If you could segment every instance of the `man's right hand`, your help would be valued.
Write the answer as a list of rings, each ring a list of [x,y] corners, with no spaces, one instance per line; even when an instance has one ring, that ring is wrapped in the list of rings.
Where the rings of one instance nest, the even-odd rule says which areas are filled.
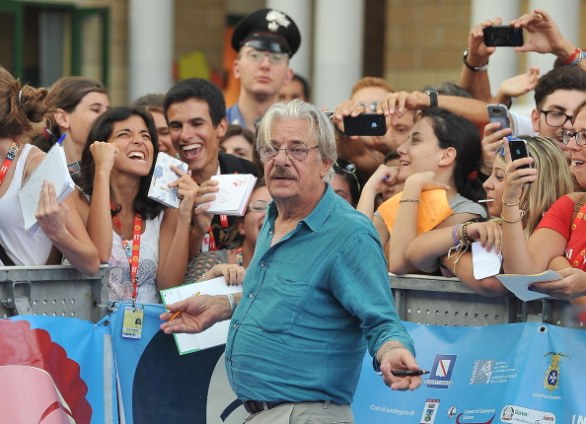
[[[169,312],[161,313],[160,318],[166,322],[162,323],[160,327],[166,334],[179,333],[198,333],[207,329],[217,322],[231,318],[231,313],[230,304],[226,296],[216,296],[202,295],[200,296],[194,296],[173,304],[167,305]],[[171,319],[176,312],[180,312],[175,318]]]

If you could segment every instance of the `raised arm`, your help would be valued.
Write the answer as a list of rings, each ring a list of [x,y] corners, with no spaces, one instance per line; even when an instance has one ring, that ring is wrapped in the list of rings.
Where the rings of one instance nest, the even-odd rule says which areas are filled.
[[[429,108],[432,100],[428,94],[419,91],[409,92],[402,92],[388,93],[385,99],[377,106],[377,112],[381,111],[388,116],[395,114],[402,116],[409,110],[423,110]],[[478,126],[484,126],[488,121],[488,115],[486,109],[486,103],[478,100],[456,96],[442,95],[437,95],[438,103],[436,106],[466,118]]]
[[[428,171],[413,174],[406,179],[403,191],[392,232],[387,259],[389,271],[398,274],[403,274],[418,271],[408,260],[406,256],[407,245],[417,237],[417,223],[421,192],[426,189],[441,188],[447,189],[448,187],[436,181],[434,172]]]
[[[182,284],[189,257],[190,229],[191,219],[199,187],[187,173],[173,167],[179,178],[169,185],[177,188],[178,196],[181,201],[178,209],[167,209],[161,225],[159,245],[160,251],[156,278],[159,289],[164,289]]]
[[[473,27],[468,36],[468,44],[467,49],[464,54],[460,77],[460,86],[469,91],[475,99],[488,103],[492,102],[492,96],[488,72],[488,65],[490,56],[495,52],[495,48],[485,46],[483,39],[483,28],[501,24],[501,18],[498,17],[493,20],[487,20]]]
[[[586,70],[586,63],[582,51],[573,43],[562,35],[558,27],[550,15],[544,9],[535,9],[533,12],[526,14],[510,22],[513,26],[524,28],[527,34],[524,45],[520,47],[515,47],[515,51],[524,52],[552,53],[565,65],[579,66],[581,69]]]
[[[90,237],[97,249],[101,263],[107,263],[111,254],[113,241],[112,230],[112,220],[110,206],[111,201],[110,194],[110,175],[118,149],[114,144],[110,143],[95,141],[90,148],[95,165],[95,171],[93,189],[91,195],[90,206],[86,226]]]

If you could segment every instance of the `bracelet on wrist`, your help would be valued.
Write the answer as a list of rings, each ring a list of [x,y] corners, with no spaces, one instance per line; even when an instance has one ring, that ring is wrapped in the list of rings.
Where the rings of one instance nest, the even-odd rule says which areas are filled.
[[[503,205],[510,207],[518,206],[520,203],[520,199],[519,199],[515,202],[514,203],[510,203],[506,201],[503,199],[501,199]]]
[[[453,226],[452,231],[452,238],[453,246],[458,246],[458,245],[461,241],[461,239],[459,237],[461,228],[463,224],[457,224]]]
[[[469,54],[469,50],[467,48],[464,52],[463,57],[463,64],[469,69],[474,72],[479,72],[486,71],[488,68],[489,62],[487,61],[486,65],[478,66],[474,66],[469,64],[467,60]]]
[[[572,54],[563,62],[563,65],[576,65],[579,63],[573,63],[579,59],[581,63],[582,57],[582,51],[580,48],[576,48]]]
[[[402,199],[398,202],[401,203],[413,203],[420,204],[420,200],[418,199]]]
[[[225,295],[229,303],[230,309],[233,314],[235,307],[235,300],[233,294],[230,293]]]
[[[462,224],[462,235],[461,242],[466,246],[471,244],[471,241],[468,235],[467,228],[473,222],[469,221]]]
[[[500,218],[502,221],[503,222],[512,224],[520,222],[523,218],[526,212],[523,210],[519,210],[519,215],[517,219],[511,220],[505,219],[503,215],[501,212]]]

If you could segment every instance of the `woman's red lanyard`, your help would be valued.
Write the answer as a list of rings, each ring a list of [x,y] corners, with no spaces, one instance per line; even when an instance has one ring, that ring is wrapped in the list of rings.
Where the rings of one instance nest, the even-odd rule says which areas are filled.
[[[576,251],[577,255],[570,255],[574,257],[567,258],[570,260],[571,264],[574,268],[580,268],[583,262],[586,255],[586,249],[583,249],[579,252]],[[573,225],[571,227],[571,232],[575,232],[579,226],[583,224],[584,220],[584,216],[586,212],[586,205],[584,205],[579,211],[574,219]]]
[[[13,141],[3,162],[0,168],[0,185],[1,185],[20,147],[19,143]]]
[[[137,277],[140,251],[140,240],[142,232],[142,226],[143,222],[142,218],[139,214],[135,214],[134,219],[133,226],[132,245],[131,249],[127,242],[124,238],[122,230],[122,226],[119,218],[115,214],[112,218],[113,223],[120,234],[124,249],[128,259],[130,267],[130,273],[132,284],[132,300],[134,304],[137,297],[138,283]]]

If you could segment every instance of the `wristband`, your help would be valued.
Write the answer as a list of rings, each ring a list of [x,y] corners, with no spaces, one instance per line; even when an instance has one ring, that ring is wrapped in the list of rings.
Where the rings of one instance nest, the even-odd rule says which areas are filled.
[[[576,48],[573,53],[569,56],[567,60],[562,63],[565,65],[572,65],[576,64],[574,62],[578,59],[579,59],[581,63],[582,55],[582,51],[580,48]]]
[[[231,312],[233,313],[235,308],[235,302],[233,294],[227,294],[225,295],[228,300]]]
[[[459,238],[459,233],[460,229],[462,226],[462,224],[457,224],[453,226],[452,231],[452,236],[453,246],[459,246],[457,245],[461,242]]]
[[[488,68],[489,62],[488,62],[484,65],[478,67],[470,65],[467,61],[467,58],[469,54],[469,50],[467,48],[464,52],[463,57],[463,64],[469,69],[474,72],[479,72],[486,71]]]
[[[434,90],[427,90],[425,93],[429,96],[430,100],[430,108],[434,108],[438,107],[438,92]]]

